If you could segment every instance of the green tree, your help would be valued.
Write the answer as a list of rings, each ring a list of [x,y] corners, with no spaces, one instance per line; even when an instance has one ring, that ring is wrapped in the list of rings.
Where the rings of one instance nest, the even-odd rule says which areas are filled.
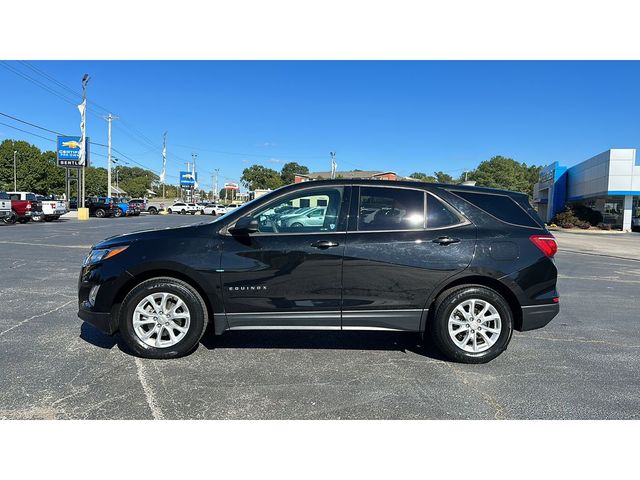
[[[481,186],[504,189],[526,193],[531,197],[533,192],[533,186],[539,175],[540,167],[534,166],[528,166],[524,163],[520,163],[510,158],[499,156],[495,156],[488,160],[484,161],[474,170],[468,173],[468,179],[476,181],[477,186]]]
[[[283,184],[285,185],[293,183],[295,178],[296,174],[309,174],[309,170],[308,167],[299,164],[295,162],[289,162],[284,164],[281,170],[280,175]]]
[[[456,183],[455,179],[450,175],[446,173],[441,171],[436,171],[438,172],[434,172],[434,175],[437,183],[441,183],[452,184]]]
[[[260,165],[253,165],[243,170],[241,181],[245,187],[250,190],[261,189],[274,189],[280,187],[282,184],[282,179],[277,171]]]
[[[408,177],[419,180],[424,182],[435,183],[437,182],[437,179],[433,176],[425,174],[427,173],[421,172],[414,172]]]
[[[107,169],[102,167],[87,167],[85,174],[85,192],[87,196],[106,196],[107,192]],[[75,191],[71,193],[71,197],[75,197]]]
[[[25,141],[6,139],[0,145],[0,190],[14,190],[14,175],[13,165],[14,151],[16,152],[17,190],[22,191],[29,191],[39,194],[60,194],[64,192],[64,169],[57,166],[55,153],[50,151],[42,152],[35,146]]]

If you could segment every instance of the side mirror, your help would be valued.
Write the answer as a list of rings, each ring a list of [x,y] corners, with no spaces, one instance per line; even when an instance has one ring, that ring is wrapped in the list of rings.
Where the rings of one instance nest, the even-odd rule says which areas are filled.
[[[247,216],[239,219],[233,227],[229,231],[234,235],[239,235],[246,234],[255,233],[259,231],[259,225],[258,220]]]

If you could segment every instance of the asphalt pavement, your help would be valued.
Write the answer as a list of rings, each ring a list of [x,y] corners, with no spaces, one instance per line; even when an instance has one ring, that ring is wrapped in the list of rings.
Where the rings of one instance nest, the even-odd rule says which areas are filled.
[[[208,330],[196,352],[187,357],[168,361],[144,360],[129,355],[117,336],[107,337],[77,318],[76,288],[80,265],[91,245],[109,236],[149,228],[163,228],[208,220],[200,216],[144,216],[130,218],[77,220],[0,227],[0,419],[492,419],[631,419],[640,417],[640,261],[634,259],[640,245],[640,234],[599,235],[591,248],[575,247],[569,234],[562,237],[556,259],[560,274],[561,313],[547,328],[515,334],[508,350],[488,365],[465,365],[446,362],[430,347],[417,346],[415,335],[366,332],[231,332],[217,338]],[[615,256],[606,256],[609,245],[615,245]]]

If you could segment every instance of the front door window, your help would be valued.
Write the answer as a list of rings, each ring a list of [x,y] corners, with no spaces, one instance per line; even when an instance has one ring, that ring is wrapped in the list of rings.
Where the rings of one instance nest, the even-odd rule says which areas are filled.
[[[342,187],[332,187],[326,188],[310,189],[294,193],[274,201],[260,208],[250,215],[259,222],[259,233],[276,234],[329,232],[344,231],[345,227],[341,223],[340,216],[342,208],[344,192]]]

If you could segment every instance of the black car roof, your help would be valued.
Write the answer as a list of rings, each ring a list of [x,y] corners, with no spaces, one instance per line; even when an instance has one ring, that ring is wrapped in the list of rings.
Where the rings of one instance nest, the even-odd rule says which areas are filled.
[[[525,193],[502,189],[469,185],[434,183],[417,181],[389,180],[357,179],[335,179],[333,180],[315,180],[293,184],[295,186],[302,186],[343,185],[358,185],[375,186],[402,187],[422,189],[439,189],[465,191],[483,193],[490,193],[494,194],[526,196]]]

